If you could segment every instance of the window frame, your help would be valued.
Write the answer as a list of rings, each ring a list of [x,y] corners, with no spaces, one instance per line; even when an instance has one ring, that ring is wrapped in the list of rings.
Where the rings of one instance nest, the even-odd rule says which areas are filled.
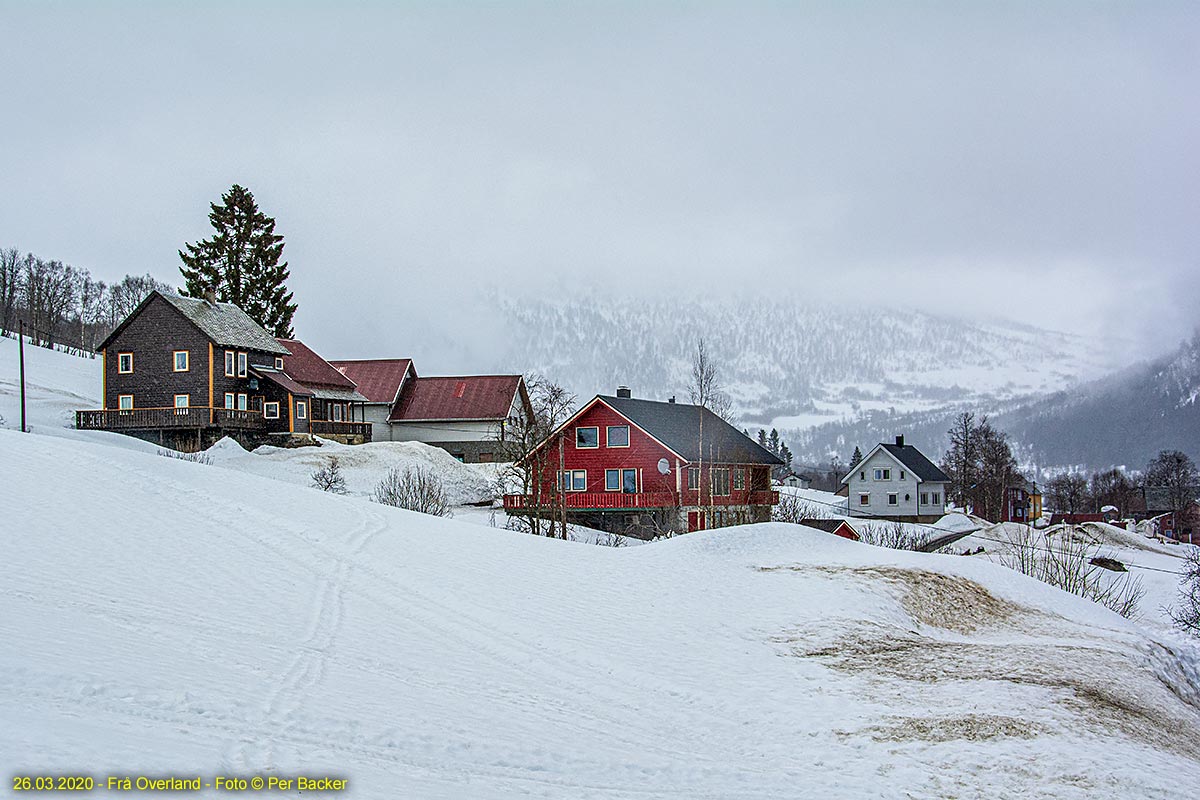
[[[557,490],[565,492],[587,492],[587,470],[583,469],[566,469],[557,472]],[[575,489],[576,478],[581,475],[582,477],[582,488]]]
[[[618,492],[622,491],[622,478],[620,469],[605,469],[605,492]],[[615,482],[609,480],[615,476]]]
[[[225,377],[236,377],[236,352],[231,350],[225,350]]]
[[[134,410],[134,394],[118,394],[118,411],[130,411]],[[128,397],[129,405],[124,407],[123,401]]]
[[[633,468],[623,468],[620,470],[621,476],[621,492],[625,494],[638,494],[641,487],[640,484],[640,471]],[[626,478],[631,473],[633,477],[633,487],[632,491],[628,490],[625,482]]]
[[[337,422],[343,422],[344,420],[345,413],[343,404],[339,403],[332,403],[331,406],[332,421]]]
[[[631,432],[629,424],[623,425],[614,425],[606,426],[605,445],[608,448],[624,449],[630,447]],[[625,429],[626,444],[617,444],[615,445],[611,443],[611,431],[614,429]]]
[[[190,372],[190,351],[186,350],[173,350],[173,356],[172,371],[176,373],[186,372]],[[181,354],[183,357],[183,368],[179,367],[179,358]]]
[[[284,360],[282,356],[277,356],[274,361],[276,370],[283,371],[284,367]]]
[[[307,401],[298,399],[294,401],[296,419],[302,419],[306,420],[308,417]]]
[[[264,419],[272,419],[276,420],[280,418],[280,401],[268,401],[263,403],[263,415]],[[273,415],[271,412],[273,406]]]
[[[942,496],[940,492],[931,492],[931,504],[936,506],[941,504],[942,502],[941,498]]]
[[[134,352],[118,352],[118,374],[132,374],[134,371]],[[128,369],[123,369],[123,360],[128,356]]]
[[[687,489],[690,491],[699,491],[700,485],[700,467],[688,467],[686,479],[687,483]]]
[[[921,492],[919,495],[919,501],[920,505],[924,506],[929,505],[929,496],[930,496],[928,492]]]
[[[237,378],[244,378],[248,376],[248,353],[238,351],[237,354]]]
[[[237,393],[237,410],[242,411],[249,411],[248,400],[248,395],[245,393]]]
[[[869,492],[864,493],[860,492],[859,495],[859,506],[869,506],[871,505]]]
[[[745,491],[745,470],[742,468],[733,468],[731,472],[731,489],[734,491]]]
[[[176,395],[175,393],[173,401],[174,403],[173,408],[177,410],[180,409],[186,409],[190,408],[190,394],[186,393],[181,393]],[[181,406],[180,402],[181,397],[184,401]]]
[[[223,394],[225,403],[224,408],[228,410],[232,410],[236,409],[236,394],[232,392],[227,392]]]
[[[717,497],[727,497],[731,495],[731,482],[730,469],[725,467],[711,469],[712,489],[713,495]],[[724,483],[723,487],[721,485],[722,479]],[[724,487],[724,492],[720,489]]]
[[[575,448],[579,450],[586,449],[599,449],[600,445],[599,438],[599,426],[577,426],[575,429],[576,434],[575,441]],[[595,445],[580,445],[580,436],[581,432],[587,430],[595,431]]]
[[[899,496],[898,492],[888,492],[887,495],[887,505],[890,507],[894,506],[898,507],[899,503]]]

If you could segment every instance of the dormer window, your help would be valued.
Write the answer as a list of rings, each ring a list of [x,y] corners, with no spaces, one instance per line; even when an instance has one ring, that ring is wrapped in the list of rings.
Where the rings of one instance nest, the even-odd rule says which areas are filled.
[[[283,372],[284,366],[284,359],[281,357],[275,357],[275,369]]]

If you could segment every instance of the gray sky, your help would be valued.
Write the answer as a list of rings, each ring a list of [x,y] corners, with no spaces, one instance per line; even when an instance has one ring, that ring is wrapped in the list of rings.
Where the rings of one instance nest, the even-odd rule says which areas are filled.
[[[969,315],[987,314],[1088,333],[1109,330],[1165,350],[1200,322],[1200,6],[1194,3],[726,4],[360,4],[352,8],[216,4],[0,4],[0,243],[88,267],[102,279],[143,271],[177,282],[177,248],[208,235],[207,206],[235,181],[249,187],[285,235],[299,310],[297,332],[329,357],[404,355],[441,359],[428,373],[487,366],[471,336],[487,318],[487,303],[464,288],[506,282],[517,293],[550,281],[561,291],[663,292],[715,282],[747,292],[797,291],[811,302],[839,303],[850,297]]]

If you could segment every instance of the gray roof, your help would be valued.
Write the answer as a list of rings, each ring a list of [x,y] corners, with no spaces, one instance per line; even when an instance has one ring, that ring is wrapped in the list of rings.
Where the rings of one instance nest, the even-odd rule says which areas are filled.
[[[951,480],[943,471],[915,447],[911,445],[900,445],[883,443],[880,445],[906,467],[923,482],[950,482]]]
[[[221,346],[260,351],[287,356],[290,352],[240,308],[232,303],[220,302],[213,306],[203,299],[186,297],[170,293],[160,293],[163,298],[178,310],[216,344]]]
[[[780,465],[784,462],[706,408],[694,405],[599,395],[599,399],[690,462],[700,461],[700,422],[703,417],[704,459],[727,463]]]
[[[351,389],[336,388],[324,386],[313,385],[309,387],[314,397],[325,400],[362,403],[370,402],[369,399],[355,390]]]

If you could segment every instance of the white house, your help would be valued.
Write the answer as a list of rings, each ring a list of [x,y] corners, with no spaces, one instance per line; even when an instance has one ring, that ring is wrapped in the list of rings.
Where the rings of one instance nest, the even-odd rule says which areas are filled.
[[[895,444],[881,443],[876,445],[842,481],[842,485],[847,491],[847,505],[851,515],[892,518],[902,521],[933,522],[943,516],[946,503],[946,491],[951,479],[914,446],[905,444],[903,435],[895,437]]]

